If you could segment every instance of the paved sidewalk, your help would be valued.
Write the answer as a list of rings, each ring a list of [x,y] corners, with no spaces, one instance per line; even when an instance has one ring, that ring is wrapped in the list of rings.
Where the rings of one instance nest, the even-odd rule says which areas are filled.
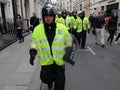
[[[23,43],[18,43],[18,41],[9,46],[1,51],[0,52],[0,90],[28,90],[28,87],[33,77],[33,75],[36,69],[37,64],[36,64],[33,66],[32,67],[29,63],[29,46],[31,34],[29,34],[29,35],[25,37],[25,42]],[[35,63],[37,63],[36,61]]]

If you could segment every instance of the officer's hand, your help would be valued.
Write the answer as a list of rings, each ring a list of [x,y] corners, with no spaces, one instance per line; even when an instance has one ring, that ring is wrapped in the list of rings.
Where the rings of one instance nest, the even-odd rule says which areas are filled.
[[[32,65],[34,65],[34,59],[36,58],[30,57],[29,63]]]
[[[71,59],[69,63],[73,66],[75,65],[75,62],[72,60]]]
[[[72,65],[74,65],[75,64],[73,60],[69,58],[71,57],[70,56],[66,54],[63,56],[63,60]]]
[[[34,60],[37,53],[36,49],[30,49],[29,52],[30,56],[30,60],[29,61],[31,65],[34,65]]]

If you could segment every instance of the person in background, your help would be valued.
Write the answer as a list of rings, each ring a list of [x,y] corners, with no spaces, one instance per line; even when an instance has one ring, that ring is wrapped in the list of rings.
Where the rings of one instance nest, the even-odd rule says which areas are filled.
[[[105,29],[107,33],[108,31],[108,25],[110,18],[111,18],[109,14],[107,14],[105,18]]]
[[[117,29],[118,35],[115,40],[115,44],[119,43],[117,42],[120,37],[120,22],[118,25],[118,31]]]
[[[103,47],[104,48],[105,47],[104,38],[104,33],[105,29],[104,31],[105,20],[103,16],[103,12],[100,11],[98,14],[98,17],[96,19],[96,34],[95,41],[96,39],[96,44],[100,44],[102,48]]]
[[[71,32],[75,37],[76,35],[76,24],[77,14],[77,10],[73,10],[72,12],[71,21]]]
[[[37,17],[35,12],[33,12],[33,15],[30,19],[30,24],[32,28],[33,26],[32,33],[34,29],[39,23],[39,18]]]
[[[58,13],[55,19],[55,22],[58,23],[64,24],[64,20],[62,18],[61,12],[58,12]]]
[[[93,14],[90,14],[89,18],[90,26],[90,30],[94,29],[93,28]],[[90,33],[90,31],[87,32]]]
[[[19,38],[19,43],[20,43],[24,42],[24,38],[22,34],[23,28],[23,21],[19,13],[18,15],[17,13],[16,18],[16,22],[17,30],[17,34]]]
[[[87,30],[91,29],[90,28],[90,26],[89,19],[85,16],[85,12],[83,11],[79,11],[78,14],[78,18],[76,20],[76,29],[77,29],[76,33],[76,37],[81,48],[84,49],[85,49],[86,41],[87,34]]]
[[[93,13],[92,17],[91,26],[93,27],[91,27],[93,35],[96,35],[96,20],[97,16],[96,13]]]
[[[54,82],[54,90],[64,90],[65,84],[65,62],[70,61],[71,61],[70,56],[72,52],[72,38],[65,25],[58,23],[55,22],[55,13],[52,7],[45,5],[42,9],[42,15],[43,23],[36,26],[33,33],[32,34],[31,40],[29,53],[30,55],[30,64],[33,65],[34,65],[34,61],[36,54],[38,54],[39,60],[39,62],[41,66],[40,79],[41,77],[42,82],[47,84],[49,89],[52,89]],[[69,62],[72,64],[75,64],[73,63]]]
[[[116,12],[112,12],[112,15],[108,23],[108,28],[109,36],[107,40],[107,44],[108,42],[111,46],[114,36],[114,35],[117,29],[117,25],[118,17]]]
[[[120,29],[118,35],[115,40],[115,44],[119,43],[117,42],[120,37]]]
[[[67,11],[65,10],[63,10],[62,13],[62,19],[63,23],[67,28],[70,34],[70,31],[71,19],[68,15]]]

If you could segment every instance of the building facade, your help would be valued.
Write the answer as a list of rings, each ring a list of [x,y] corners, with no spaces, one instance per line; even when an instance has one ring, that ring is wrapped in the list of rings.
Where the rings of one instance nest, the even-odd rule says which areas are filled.
[[[24,20],[24,29],[27,30],[28,30],[30,22],[29,24],[29,22],[30,16],[31,18],[33,12],[36,12],[37,16],[37,17],[41,19],[41,11],[43,6],[48,2],[50,2],[50,0],[0,0],[0,28],[2,28],[0,31],[0,33],[7,33],[9,30],[9,25],[12,24],[14,28],[15,20],[17,19],[15,19],[17,14],[20,14],[21,15],[23,20]]]
[[[96,13],[100,11],[102,11],[106,14],[111,14],[111,13],[114,9],[116,11],[120,9],[120,0],[90,0],[90,2],[88,6],[86,7],[89,8],[90,12],[91,13],[95,12]]]
[[[83,0],[75,0],[74,3],[74,10],[81,11],[79,10],[83,10],[84,4]]]
[[[33,12],[37,12],[36,13],[39,18],[41,18],[41,10],[43,6],[44,6],[47,1],[51,2],[49,1],[51,0],[0,0],[0,18],[5,19],[9,19],[7,18],[14,19],[16,15],[16,14],[20,14],[24,20],[25,19],[28,18],[29,19],[32,15]]]
[[[12,0],[0,0],[0,19],[13,18],[13,13],[12,4]]]
[[[68,11],[73,11],[73,4],[74,0],[56,0],[55,4],[56,2],[56,7],[54,8],[58,11],[64,10],[64,9]]]

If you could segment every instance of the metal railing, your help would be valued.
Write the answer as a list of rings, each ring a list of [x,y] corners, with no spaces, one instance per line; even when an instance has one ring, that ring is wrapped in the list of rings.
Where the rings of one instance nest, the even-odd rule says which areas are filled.
[[[6,20],[0,19],[0,50],[1,50],[7,46],[11,44],[17,40],[18,40],[17,33],[17,31],[14,20],[12,19],[4,19]],[[24,26],[23,24],[23,34],[24,36],[28,34],[29,32],[29,19],[24,19],[23,22]]]

